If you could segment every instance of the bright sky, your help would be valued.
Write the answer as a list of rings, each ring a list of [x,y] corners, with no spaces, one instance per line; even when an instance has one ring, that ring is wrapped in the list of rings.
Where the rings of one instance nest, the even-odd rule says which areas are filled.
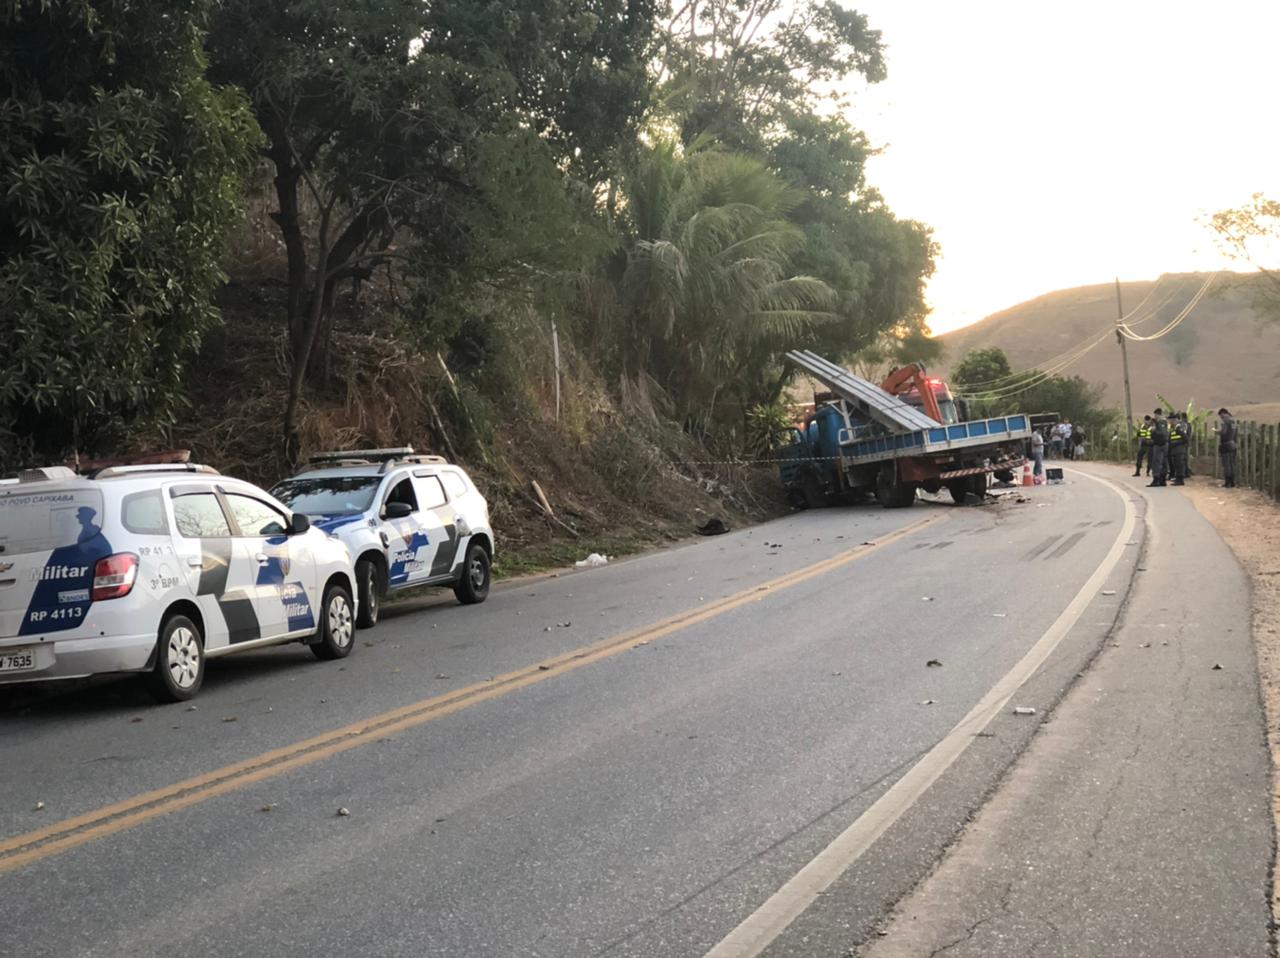
[[[849,117],[885,151],[870,162],[867,175],[896,213],[932,225],[943,254],[929,288],[934,332],[948,331],[1050,290],[1108,281],[1153,279],[1162,273],[1216,268],[1226,264],[1201,218],[1217,209],[1244,204],[1255,191],[1280,195],[1280,123],[1274,121],[1280,74],[1275,42],[1280,33],[1280,3],[1270,0],[1122,0],[1051,3],[1032,0],[846,0],[882,31],[888,48],[889,79],[855,96]]]

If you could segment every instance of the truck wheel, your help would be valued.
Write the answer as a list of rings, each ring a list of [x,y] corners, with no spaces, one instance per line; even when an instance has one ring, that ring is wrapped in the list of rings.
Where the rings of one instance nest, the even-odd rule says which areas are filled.
[[[1003,469],[1001,470],[997,470],[994,474],[995,479],[1004,483],[1014,483],[1014,475],[1013,470]]]
[[[190,700],[199,690],[204,677],[205,663],[203,648],[203,638],[197,625],[189,618],[179,614],[167,618],[159,630],[155,662],[152,672],[145,677],[148,689],[158,701],[168,703]]]
[[[955,480],[947,483],[947,488],[955,504],[960,505],[964,504],[969,488],[969,483],[965,480]]]
[[[902,508],[911,506],[915,500],[916,492],[915,484],[898,481],[893,469],[883,469],[877,474],[876,485],[876,497],[884,508]]]
[[[811,472],[805,476],[803,487],[803,494],[806,506],[810,508],[819,508],[826,505],[826,496],[816,477]]]
[[[378,569],[372,561],[365,559],[357,562],[355,567],[358,595],[358,612],[357,625],[361,628],[371,628],[377,624],[380,608],[380,577]]]

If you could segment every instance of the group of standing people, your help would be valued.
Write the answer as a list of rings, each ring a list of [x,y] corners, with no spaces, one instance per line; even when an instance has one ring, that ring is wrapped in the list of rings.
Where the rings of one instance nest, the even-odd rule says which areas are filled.
[[[1152,415],[1145,415],[1142,421],[1135,424],[1138,441],[1138,450],[1134,476],[1141,476],[1145,459],[1151,488],[1169,485],[1183,485],[1190,472],[1189,445],[1192,434],[1192,427],[1185,412],[1170,411],[1167,416],[1161,408],[1157,408]],[[1225,488],[1235,487],[1235,456],[1237,427],[1234,419],[1226,408],[1220,408],[1216,429],[1219,439],[1219,451]]]
[[[1050,428],[1048,438],[1048,456],[1052,459],[1081,460],[1085,458],[1085,434],[1082,428],[1064,420],[1055,424]]]

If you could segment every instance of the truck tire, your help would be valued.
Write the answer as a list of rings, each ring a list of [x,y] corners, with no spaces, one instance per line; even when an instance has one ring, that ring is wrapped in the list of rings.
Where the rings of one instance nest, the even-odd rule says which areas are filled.
[[[895,469],[883,469],[877,474],[876,485],[876,497],[884,508],[902,508],[912,506],[916,496],[916,485],[912,483],[899,481],[896,477]]]
[[[984,498],[987,490],[987,474],[986,472],[949,481],[947,487],[953,499],[957,505],[964,504],[967,495],[971,495],[980,500]]]
[[[811,471],[805,474],[802,489],[806,508],[820,508],[827,504],[826,494],[817,478]]]

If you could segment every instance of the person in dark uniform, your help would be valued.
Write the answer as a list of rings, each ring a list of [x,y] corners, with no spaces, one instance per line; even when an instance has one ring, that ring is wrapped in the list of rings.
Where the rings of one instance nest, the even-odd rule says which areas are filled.
[[[1235,466],[1236,462],[1236,449],[1238,429],[1236,422],[1225,407],[1218,410],[1220,422],[1218,427],[1219,447],[1219,453],[1223,478],[1223,488],[1236,488]]]
[[[1169,450],[1170,470],[1173,485],[1185,485],[1185,479],[1187,474],[1188,444],[1190,436],[1189,424],[1185,419],[1185,414],[1174,412],[1171,417],[1169,425],[1170,434],[1169,439]]]
[[[1152,442],[1150,461],[1152,477],[1152,482],[1147,485],[1151,487],[1162,487],[1167,485],[1168,464],[1167,457],[1169,438],[1169,426],[1164,417],[1162,409],[1157,408],[1153,413]]]
[[[1150,476],[1150,469],[1152,425],[1152,415],[1144,415],[1143,421],[1137,424],[1135,431],[1138,442],[1138,449],[1134,475],[1136,478],[1142,474],[1144,459],[1146,463],[1146,474]]]

